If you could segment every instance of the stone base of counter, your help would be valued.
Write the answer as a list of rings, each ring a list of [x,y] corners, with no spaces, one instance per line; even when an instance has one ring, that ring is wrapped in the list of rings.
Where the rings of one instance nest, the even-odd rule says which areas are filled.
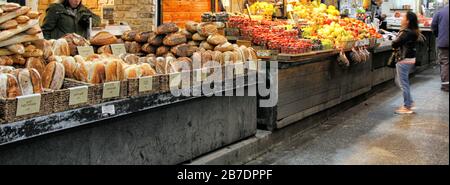
[[[194,159],[199,156],[252,136],[256,134],[256,111],[257,97],[206,97],[191,100],[128,115],[75,128],[0,147],[0,164],[110,164],[130,165],[137,164],[142,165],[177,164]]]

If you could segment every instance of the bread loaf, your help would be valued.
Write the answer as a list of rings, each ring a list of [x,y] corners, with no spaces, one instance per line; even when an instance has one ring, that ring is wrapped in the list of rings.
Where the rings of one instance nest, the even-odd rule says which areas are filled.
[[[28,16],[22,15],[20,16],[19,16],[14,20],[16,20],[18,24],[23,24],[27,23],[30,19]]]
[[[65,39],[61,38],[61,39],[56,40],[53,42],[52,51],[53,49],[53,54],[57,56],[70,56],[71,54],[70,48],[68,43]]]
[[[168,34],[178,32],[179,30],[178,26],[174,23],[165,23],[157,27],[156,35],[157,34],[159,35],[164,34]]]
[[[102,62],[94,62],[89,64],[87,79],[88,84],[89,83],[96,84],[100,84],[105,82],[105,78],[106,72],[105,74],[106,69],[105,68],[105,64]]]
[[[187,21],[185,24],[185,26],[186,30],[192,33],[196,33],[197,31],[198,23],[193,21]]]
[[[42,92],[42,86],[41,77],[39,73],[34,69],[30,68],[32,69],[19,69],[14,72],[21,90],[21,94],[24,95],[29,95]]]
[[[7,21],[3,23],[0,25],[0,29],[3,30],[13,29],[17,27],[18,26],[18,22],[15,20],[10,20],[8,21]]]
[[[202,36],[207,37],[211,35],[217,34],[218,33],[218,29],[217,27],[214,23],[206,22],[205,23],[201,23],[198,25],[197,32]]]
[[[74,56],[74,58],[77,64],[78,63],[84,63],[85,61],[84,57],[80,56],[81,55],[78,55]]]
[[[155,63],[154,62],[155,70],[157,73],[158,74],[166,74],[165,69],[165,61],[166,61],[164,57],[157,57]]]
[[[169,48],[165,46],[160,46],[162,47],[158,47],[156,51],[156,55],[158,56],[162,56],[168,53],[169,52]]]
[[[195,33],[194,35],[193,33],[192,40],[197,41],[202,41],[206,40],[206,37],[201,36],[199,33]]]
[[[194,52],[191,58],[192,60],[193,66],[199,68],[201,68],[202,64],[202,53],[198,51],[196,52]]]
[[[76,64],[76,68],[73,75],[74,79],[84,82],[88,82],[88,73],[89,69],[88,67],[93,63],[83,62],[77,62]]]
[[[40,15],[40,13],[36,11],[29,11],[29,12],[25,14],[25,15],[31,19],[37,19]]]
[[[143,45],[141,51],[142,51],[147,54],[155,53],[156,49],[157,48],[154,48],[151,44],[147,43]]]
[[[158,46],[156,47],[163,45],[163,41],[166,35],[159,35],[153,34],[155,35],[151,35],[149,38],[148,43],[149,43],[154,46]]]
[[[228,41],[227,38],[221,35],[217,34],[213,35],[212,35],[208,37],[207,42],[210,44],[215,46],[226,43]]]
[[[148,42],[148,40],[151,34],[151,32],[142,32],[138,33],[135,37],[135,41],[140,43],[144,43]]]
[[[77,55],[78,53],[77,47],[80,46],[90,46],[90,42],[83,37],[75,33],[71,33],[63,36],[64,39],[66,40],[70,50],[70,55],[73,56]]]
[[[64,65],[58,62],[52,61],[54,62],[50,62],[46,67],[42,76],[44,89],[45,88],[54,90],[58,90],[61,89],[64,81],[65,73]]]
[[[26,64],[26,68],[31,68],[36,69],[39,73],[40,74],[42,75],[44,73],[46,65],[45,67],[44,59],[43,61],[41,58],[39,58],[31,57],[27,59]]]
[[[134,41],[135,37],[136,39],[137,32],[135,31],[129,30],[131,31],[128,31],[124,32],[122,36],[121,35],[122,40],[127,41]]]
[[[26,31],[26,34],[30,35],[34,35],[38,34],[42,32],[42,28],[41,30],[40,26],[35,26],[31,28]]]
[[[185,35],[186,39],[188,40],[192,40],[193,34],[190,32],[186,30],[183,30],[179,33],[183,33],[181,34]]]
[[[124,68],[124,72],[126,80],[127,79],[134,79],[142,77],[142,71],[140,67],[138,65],[134,64],[133,65],[129,65]]]
[[[214,50],[214,46],[205,41],[204,41],[200,44],[200,48],[204,48],[206,50]]]
[[[6,4],[2,4],[0,7],[4,12],[11,12],[17,10],[21,7],[20,4],[14,3],[4,3]]]
[[[180,44],[188,42],[187,41],[186,36],[184,34],[180,33],[174,33],[166,36],[163,41],[163,44],[167,46],[175,46]]]
[[[116,60],[112,60],[106,63],[105,68],[105,82],[121,81],[124,80],[124,76],[123,67],[122,61],[115,59]]]
[[[117,43],[118,39],[113,35],[111,33],[104,31],[102,31],[98,33],[90,40],[91,45],[100,46],[113,44]]]
[[[234,50],[234,48],[231,43],[227,42],[223,44],[221,44],[216,46],[214,50],[217,51],[223,52],[232,51]]]
[[[191,57],[192,55],[195,51],[194,47],[188,44],[181,44],[172,48],[171,51],[174,54],[179,57]]]
[[[21,90],[16,77],[13,75],[12,74],[0,73],[0,98],[15,98],[22,95]]]
[[[22,55],[16,54],[15,55],[11,55],[10,57],[13,61],[13,65],[24,65],[26,64],[26,60]]]
[[[38,39],[40,40],[33,41],[33,45],[37,46],[35,47],[42,50],[44,54],[44,59],[49,59],[49,57],[53,56],[53,47],[51,42],[44,39]]]
[[[106,45],[101,47],[100,47],[97,52],[99,54],[112,54],[112,51],[110,45]]]
[[[27,58],[32,57],[43,57],[44,54],[42,50],[38,49],[36,49],[31,51],[27,51],[22,55]]]
[[[136,64],[138,63],[140,58],[136,55],[132,54],[122,54],[120,57],[125,63],[130,64]]]
[[[201,58],[202,63],[202,67],[206,67],[209,62],[213,61],[213,58],[214,52],[210,51],[208,51],[201,53],[202,57],[201,55],[202,60]]]
[[[16,54],[24,54],[25,52],[25,48],[23,44],[12,44],[14,45],[7,46],[7,49]]]
[[[141,50],[141,45],[135,41],[131,42],[127,42],[129,41],[125,42],[125,46],[127,53],[139,53]]]
[[[14,62],[11,58],[12,57],[6,56],[0,56],[0,65],[7,66],[11,66],[15,63]]]
[[[197,48],[200,44],[200,42],[196,41],[190,41],[186,44],[188,44],[192,46],[197,46]]]
[[[64,67],[65,71],[65,76],[68,78],[75,78],[75,72],[77,68],[77,63],[75,59],[75,58],[68,56],[62,58],[62,63]]]
[[[142,77],[153,76],[157,75],[156,74],[156,71],[153,69],[149,63],[143,63],[139,65],[140,68],[142,72]]]

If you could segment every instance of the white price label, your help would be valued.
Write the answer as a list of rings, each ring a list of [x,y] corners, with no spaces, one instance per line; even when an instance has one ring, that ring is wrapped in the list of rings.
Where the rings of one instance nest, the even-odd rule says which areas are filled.
[[[104,105],[106,106],[102,106],[102,114],[105,115],[105,114],[108,115],[108,114],[111,115],[115,115],[116,113],[115,109],[115,105]]]

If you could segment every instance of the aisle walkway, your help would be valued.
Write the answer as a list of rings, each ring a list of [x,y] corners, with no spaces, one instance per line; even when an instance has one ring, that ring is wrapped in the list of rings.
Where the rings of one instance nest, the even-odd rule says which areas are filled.
[[[394,109],[401,104],[402,98],[399,90],[393,87],[371,98],[363,103],[335,116],[322,125],[307,132],[300,138],[288,145],[282,145],[248,164],[254,165],[261,164],[294,165],[327,164],[444,164],[449,165],[449,94],[444,92],[440,91],[439,69],[430,69],[416,76],[413,80],[413,94],[418,108],[415,115],[397,115],[393,114]]]

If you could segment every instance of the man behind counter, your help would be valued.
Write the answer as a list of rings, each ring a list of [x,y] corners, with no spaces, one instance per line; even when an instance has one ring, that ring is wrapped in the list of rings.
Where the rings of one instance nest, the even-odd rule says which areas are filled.
[[[46,12],[47,12],[43,25],[41,26],[44,34],[45,39],[58,39],[68,33],[76,33],[86,38],[90,37],[88,30],[89,30],[89,19],[92,18],[92,24],[94,27],[100,25],[100,17],[96,15],[86,7],[83,5],[81,0],[60,0],[59,3],[50,4]]]

